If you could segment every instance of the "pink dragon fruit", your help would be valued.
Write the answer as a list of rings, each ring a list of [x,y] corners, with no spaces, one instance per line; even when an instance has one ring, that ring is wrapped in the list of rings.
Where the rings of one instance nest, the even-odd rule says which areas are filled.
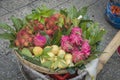
[[[83,41],[81,36],[79,35],[74,34],[70,34],[70,38],[69,36],[70,40],[70,42],[75,45],[79,45],[80,46],[82,41]]]
[[[66,52],[70,52],[72,54],[73,58],[73,62],[75,63],[85,59],[90,55],[90,49],[91,49],[89,44],[87,40],[83,40],[82,35],[82,30],[78,27],[73,27],[69,36],[62,36],[61,43],[62,50],[63,48]]]
[[[79,49],[79,45],[77,49],[76,47],[78,46],[74,47],[74,48],[72,52],[73,58],[73,60],[75,63],[85,59],[90,55],[90,46],[87,40],[84,40],[81,45],[81,49]]]
[[[47,42],[46,37],[41,35],[39,33],[35,36],[34,37],[33,42],[34,40],[34,45],[37,46],[43,47],[46,43]]]
[[[82,33],[82,30],[78,27],[73,27],[71,31],[71,35],[72,34],[80,35],[81,37]]]
[[[87,58],[90,54],[90,51],[91,49],[89,44],[87,40],[84,40],[82,45],[81,50],[81,51],[86,54],[84,54]]]
[[[80,51],[73,51],[72,54],[73,58],[72,58],[74,63],[78,62],[85,59],[84,55],[85,54]]]
[[[61,45],[62,49],[66,51],[67,52],[71,52],[73,48],[69,40],[69,36],[62,36],[61,41]]]

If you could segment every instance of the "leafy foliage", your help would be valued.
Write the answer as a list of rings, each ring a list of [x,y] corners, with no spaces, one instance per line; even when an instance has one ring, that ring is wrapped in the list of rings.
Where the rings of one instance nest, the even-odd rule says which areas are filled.
[[[95,23],[91,22],[93,23],[89,22],[91,23],[85,22],[83,23],[80,24],[80,25],[83,31],[83,37],[88,40],[89,40],[90,45],[92,46],[92,50],[91,51],[92,53],[96,53],[97,48],[98,44],[102,39],[102,36],[107,32],[103,29],[101,29],[98,27],[98,23]]]
[[[15,38],[15,36],[13,34],[9,33],[1,33],[0,36],[0,38],[10,40],[14,40]]]
[[[75,6],[74,6],[68,9],[68,16],[72,19],[77,17],[77,8],[76,10]]]
[[[79,10],[77,10],[75,6],[70,7],[72,8],[60,10],[60,13],[65,15],[66,16],[70,17],[71,19],[78,18],[81,14],[81,16],[85,16],[87,13],[88,7],[87,6],[82,8]]]
[[[42,55],[40,57],[41,59],[46,58],[50,58],[50,57],[47,53],[52,49],[48,47],[49,48],[44,48],[43,51]]]
[[[32,14],[26,16],[26,19],[29,20],[38,20],[42,23],[44,23],[44,18],[42,17],[47,17],[51,16],[54,12],[54,10],[52,9],[47,8],[46,6],[41,6],[43,7],[32,10]]]
[[[17,32],[23,27],[23,21],[20,19],[13,16],[12,15],[10,19],[12,20],[14,28],[16,29],[16,33]]]
[[[62,32],[59,30],[57,31],[55,32],[57,33],[55,33],[51,42],[51,46],[52,44],[59,45],[60,45],[60,40],[62,36]]]
[[[6,32],[14,32],[16,31],[12,28],[10,28],[12,27],[4,23],[0,23],[0,28],[6,30]]]
[[[87,14],[88,8],[87,6],[82,8],[77,12],[77,17],[81,16],[79,15],[85,16]]]
[[[47,61],[43,63],[42,62],[42,66],[47,67],[45,68],[50,68],[52,64],[52,61]]]
[[[30,62],[37,65],[41,66],[40,62],[39,57],[34,57],[28,56],[22,53],[21,52],[20,50],[16,49],[17,53],[25,59]]]
[[[24,48],[23,48],[21,52],[21,54],[23,54],[29,57],[32,57],[32,53],[28,50],[30,49]]]
[[[42,56],[48,56],[47,53],[47,52],[51,51],[52,48],[50,47],[51,48],[47,47],[43,49],[43,52]]]

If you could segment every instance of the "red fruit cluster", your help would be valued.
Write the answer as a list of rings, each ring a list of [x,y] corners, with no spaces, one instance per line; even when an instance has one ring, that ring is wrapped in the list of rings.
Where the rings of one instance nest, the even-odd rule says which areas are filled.
[[[120,15],[120,7],[118,6],[112,5],[111,8],[112,13],[118,15]]]
[[[33,37],[32,32],[29,27],[24,27],[26,28],[21,29],[17,34],[15,42],[15,45],[19,47],[26,47],[30,46],[31,42],[32,44],[33,39],[32,35]]]
[[[45,18],[45,22],[46,30],[45,29],[46,34],[49,34],[47,35],[52,36],[54,33],[58,28],[57,23],[59,19],[60,15],[61,14],[55,14],[50,17]]]
[[[44,23],[46,24],[42,24],[40,21],[36,20],[30,21],[29,25],[32,26],[34,32],[37,33],[41,31],[44,31],[47,35],[52,36],[54,33],[58,28],[57,23],[59,20],[60,14],[57,13],[49,17],[44,17],[44,21],[46,21]]]
[[[33,27],[35,32],[37,31],[44,30],[44,25],[37,20],[35,20],[31,22],[31,23]]]

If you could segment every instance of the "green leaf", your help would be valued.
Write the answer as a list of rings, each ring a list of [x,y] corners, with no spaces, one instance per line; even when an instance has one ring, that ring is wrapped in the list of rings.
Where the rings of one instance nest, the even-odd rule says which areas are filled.
[[[11,33],[16,31],[8,25],[4,23],[0,23],[0,28],[1,28],[5,30],[12,32]]]
[[[17,50],[16,50],[18,54],[24,58],[26,60],[34,64],[41,66],[40,60],[39,57],[31,57],[30,55],[30,57],[25,54],[23,54],[19,49]]]
[[[15,38],[13,34],[11,33],[1,33],[0,36],[1,39],[14,40]]]
[[[45,19],[43,18],[42,17],[40,21],[43,25],[45,23]]]
[[[31,57],[33,58],[29,58],[29,60],[27,59],[29,61],[35,64],[41,66],[41,63],[39,57]],[[30,60],[31,59],[31,61]]]
[[[44,61],[46,62],[42,63],[42,66],[49,68],[51,68],[51,66],[53,62],[51,61]]]
[[[33,19],[33,14],[30,14],[26,16],[26,20],[28,21],[32,19]]]
[[[16,48],[14,41],[15,40],[10,40],[10,43],[9,48],[13,48],[12,49]]]
[[[42,23],[44,23],[44,19],[41,17],[45,17],[43,18],[51,16],[54,12],[54,10],[52,9],[47,8],[46,6],[43,6],[34,10],[32,10],[32,13],[26,16],[26,18],[28,21],[31,20],[36,20],[36,19],[40,21]]]
[[[78,11],[77,16],[78,18],[80,15],[85,16],[87,13],[88,7],[84,7]]]
[[[72,19],[77,17],[77,10],[75,6],[74,6],[68,9],[68,16]]]
[[[85,62],[86,61],[82,60],[78,62],[74,65],[77,66],[84,64]]]
[[[47,47],[43,49],[43,54],[47,54],[50,50],[51,51],[52,48]]]
[[[23,54],[29,57],[32,57],[32,54],[29,49],[25,48],[23,48],[21,52]]]
[[[29,61],[34,64],[41,66],[41,64],[38,58],[32,57],[30,57],[23,55],[24,59],[27,59],[25,60]]]
[[[61,8],[60,13],[66,16],[66,18],[68,14],[65,8],[63,11]]]
[[[80,21],[80,19],[79,21],[76,17],[75,19],[72,19],[72,22],[74,26],[78,26]]]
[[[96,42],[101,41],[102,37],[106,32],[104,29],[101,29],[96,35],[95,42],[98,43]]]
[[[92,45],[96,45],[97,42],[101,41],[102,38],[105,33],[105,31],[106,30],[102,29],[99,28],[97,23],[91,23],[86,31],[86,38],[89,40],[90,44],[90,45],[94,46]]]
[[[22,57],[28,61],[34,64],[41,66],[41,64],[38,58],[34,57],[30,57],[23,54]]]
[[[85,22],[84,23],[80,23],[79,25],[81,28],[83,32],[83,35],[86,36],[87,24],[89,23]],[[85,38],[86,38],[86,37],[85,36]]]
[[[30,57],[23,54],[22,56],[25,57],[23,58],[30,62],[37,65],[41,66],[41,61],[40,63],[39,57]]]
[[[10,19],[12,20],[13,24],[14,28],[15,26],[16,31],[18,31],[23,27],[23,23],[22,20],[13,16],[12,15]]]
[[[44,11],[44,9],[42,13],[41,11],[41,15],[44,17],[48,17],[51,16],[54,12],[54,10],[52,9],[51,9]]]
[[[65,33],[64,35],[69,35],[73,27],[70,27]]]
[[[82,19],[81,21],[80,19],[80,23],[85,23],[83,22],[90,23],[94,21],[92,20],[86,20]]]
[[[29,22],[28,21],[25,17],[23,20],[23,25],[25,25]]]
[[[91,57],[90,55],[86,61],[89,62],[98,57],[94,54],[91,55]]]
[[[46,47],[48,48],[44,48],[43,51],[42,55],[39,57],[44,58],[49,58],[50,57],[47,53],[51,51],[52,48]]]
[[[64,19],[61,17],[60,17],[58,22],[58,26],[62,27],[64,24]]]
[[[51,42],[52,46],[53,44],[56,45],[60,45],[60,41],[62,36],[62,34],[61,30],[58,30],[54,33],[53,38]]]
[[[47,44],[46,42],[45,46],[50,46],[50,36],[47,35],[45,36],[47,40]]]

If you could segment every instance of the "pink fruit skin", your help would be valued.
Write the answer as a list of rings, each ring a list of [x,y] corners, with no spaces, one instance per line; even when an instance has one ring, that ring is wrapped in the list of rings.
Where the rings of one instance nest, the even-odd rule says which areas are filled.
[[[30,33],[30,31],[29,27],[26,27],[22,29],[17,33],[16,42],[17,40],[17,45],[18,43],[20,48],[21,47],[26,46],[24,45],[27,41],[28,45],[30,43],[32,43],[32,33]]]
[[[50,30],[46,30],[46,34],[50,36],[53,34],[53,30],[49,29]]]
[[[72,54],[73,58],[73,62],[75,63],[85,59],[90,55],[91,48],[88,41],[83,39],[82,34],[82,30],[78,27],[73,27],[71,31],[70,35],[64,36],[62,36],[61,41],[61,48],[67,52],[70,52]]]
[[[84,40],[82,44],[81,50],[73,48],[75,49],[72,51],[73,58],[73,62],[75,62],[75,63],[85,59],[90,55],[90,45],[89,45],[87,40]]]
[[[72,45],[71,45],[69,40],[69,36],[62,36],[61,41],[61,45],[62,49],[66,51],[67,52],[71,52],[73,49]]]
[[[39,34],[38,34],[34,37],[33,41],[35,46],[37,46],[44,47],[44,46],[46,43],[47,42],[46,37]]]
[[[82,60],[84,60],[84,53],[83,53],[80,51],[73,51],[72,57],[74,58],[72,58],[74,63],[78,62]]]
[[[74,27],[73,29],[72,27],[71,34],[73,34],[80,35],[81,37],[82,33],[82,30],[78,27]]]
[[[87,40],[84,40],[82,46],[81,50],[84,54],[86,58],[87,57],[91,54],[90,53],[91,48]]]
[[[70,42],[73,44],[80,46],[83,40],[81,36],[79,35],[74,34],[70,34],[70,35],[69,39],[70,37]]]
[[[39,22],[38,27],[40,30],[43,30],[44,28],[43,24],[40,24]]]

